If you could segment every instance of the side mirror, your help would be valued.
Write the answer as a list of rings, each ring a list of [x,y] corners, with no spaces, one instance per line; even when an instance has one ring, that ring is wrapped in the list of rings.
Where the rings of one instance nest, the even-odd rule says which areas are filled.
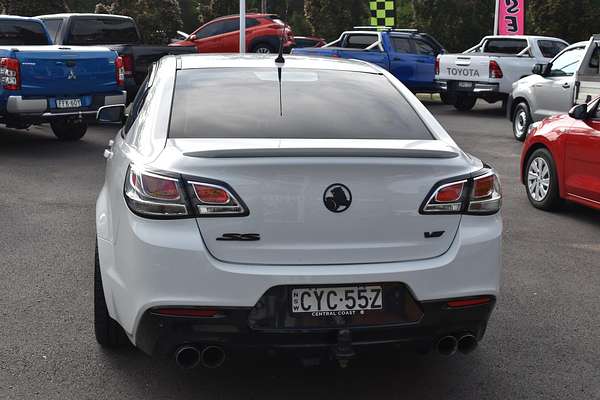
[[[117,105],[111,105],[100,107],[97,113],[96,118],[98,122],[105,123],[115,123],[124,124],[126,117],[124,104],[119,104]]]
[[[588,105],[586,104],[580,104],[575,106],[574,106],[568,113],[571,118],[578,120],[584,120],[588,118]]]
[[[533,74],[544,76],[546,75],[549,68],[549,64],[535,64],[532,70]]]
[[[194,34],[192,34],[188,36],[186,40],[189,41],[193,41],[197,40],[197,36]]]

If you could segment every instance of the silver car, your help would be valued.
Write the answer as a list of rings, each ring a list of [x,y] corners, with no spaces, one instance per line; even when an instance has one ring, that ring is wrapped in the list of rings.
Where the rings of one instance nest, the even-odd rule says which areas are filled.
[[[574,44],[566,48],[561,52],[548,64],[537,64],[533,69],[534,74],[521,79],[513,84],[513,90],[507,106],[507,113],[513,124],[513,132],[516,139],[520,141],[524,140],[531,124],[550,116],[567,112],[573,105],[575,101],[574,97],[576,77],[580,64],[586,53],[586,48],[590,42],[586,41]]]

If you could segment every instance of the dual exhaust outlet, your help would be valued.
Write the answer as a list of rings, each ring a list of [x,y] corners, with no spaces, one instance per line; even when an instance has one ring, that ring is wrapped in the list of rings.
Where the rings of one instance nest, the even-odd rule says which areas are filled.
[[[175,353],[175,361],[178,366],[183,369],[192,369],[200,365],[206,368],[213,369],[221,367],[224,363],[226,359],[226,354],[222,347],[218,346],[208,346],[201,348],[190,345],[183,345]]]
[[[465,333],[454,336],[452,335],[445,336],[439,339],[437,343],[436,348],[439,354],[447,356],[450,356],[454,354],[458,351],[464,354],[468,354],[475,350],[477,346],[477,339],[473,334],[469,333]]]

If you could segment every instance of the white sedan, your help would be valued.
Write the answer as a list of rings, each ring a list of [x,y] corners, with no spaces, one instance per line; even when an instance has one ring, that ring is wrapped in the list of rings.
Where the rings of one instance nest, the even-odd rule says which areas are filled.
[[[220,56],[186,55],[165,57],[155,65],[136,98],[126,122],[105,153],[107,160],[106,179],[96,204],[97,252],[95,271],[95,324],[97,341],[108,348],[128,340],[148,354],[172,356],[181,367],[219,367],[229,355],[245,349],[296,351],[300,355],[315,350],[331,355],[342,363],[379,345],[405,344],[423,349],[433,348],[446,355],[471,352],[482,338],[498,294],[501,265],[501,189],[494,169],[462,151],[421,103],[396,78],[380,68],[364,62],[288,56],[283,64],[270,56]],[[99,120],[119,120],[122,108],[110,105],[99,112]]]

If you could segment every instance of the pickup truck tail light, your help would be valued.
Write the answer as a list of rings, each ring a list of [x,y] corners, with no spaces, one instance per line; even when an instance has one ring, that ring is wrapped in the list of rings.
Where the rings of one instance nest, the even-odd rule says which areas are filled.
[[[440,56],[438,55],[435,60],[435,75],[439,75],[440,73]]]
[[[131,55],[122,55],[121,57],[123,61],[124,72],[126,77],[133,77],[134,69],[134,63],[133,56]]]
[[[124,63],[122,57],[117,57],[115,61],[115,68],[117,85],[123,87],[125,86],[125,72]]]
[[[12,58],[0,58],[0,83],[5,90],[19,90],[21,85],[20,78],[20,65],[19,60]]]
[[[247,208],[231,188],[221,182],[216,182],[193,178],[185,178],[174,175],[169,176],[165,174],[151,172],[137,166],[131,165],[128,169],[124,187],[124,194],[126,202],[131,211],[137,215],[148,218],[165,219],[205,217],[231,217],[248,215]]]
[[[463,178],[459,178],[455,180],[447,180],[437,185],[433,188],[431,193],[422,206],[420,210],[421,214],[457,214],[488,215],[497,213],[501,207],[502,196],[500,182],[497,176],[493,170],[489,168],[485,168],[481,173],[473,177]]]
[[[490,78],[499,79],[503,78],[503,74],[502,70],[496,60],[491,60],[489,63],[489,76]]]

